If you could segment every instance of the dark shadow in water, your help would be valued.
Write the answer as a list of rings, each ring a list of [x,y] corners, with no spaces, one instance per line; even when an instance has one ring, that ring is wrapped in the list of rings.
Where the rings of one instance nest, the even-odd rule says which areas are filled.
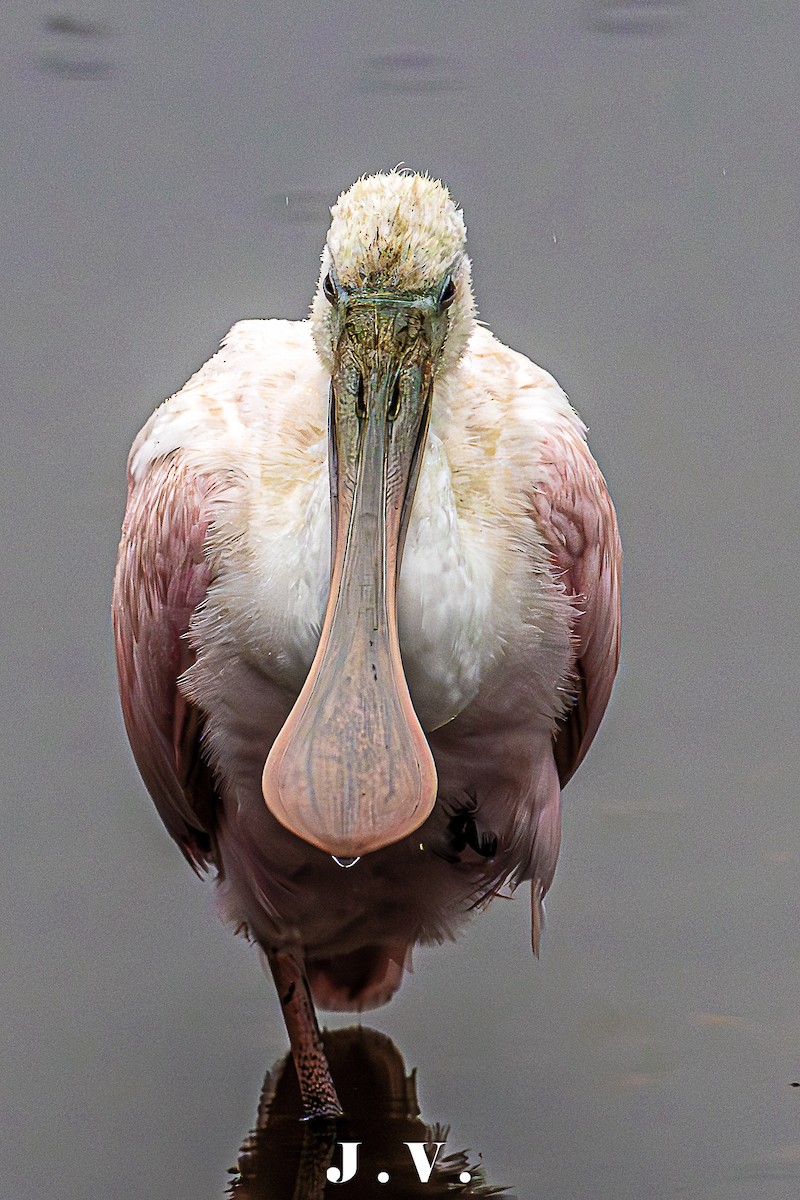
[[[682,10],[687,6],[688,0],[613,0],[592,4],[587,11],[587,22],[591,31],[605,35],[627,36],[634,35],[652,35],[670,33],[677,29],[683,15]]]
[[[105,80],[111,77],[114,72],[113,64],[104,61],[84,59],[80,60],[59,55],[43,55],[38,60],[39,66],[43,73],[64,78],[82,80]]]
[[[85,38],[102,37],[110,36],[113,32],[113,28],[108,22],[85,16],[63,13],[48,14],[44,19],[43,26],[46,32]]]
[[[359,91],[366,92],[416,94],[440,93],[458,90],[464,86],[464,73],[462,65],[455,57],[412,48],[400,48],[370,56],[367,60],[358,85]]]
[[[42,53],[38,58],[38,67],[44,74],[73,80],[107,80],[114,74],[114,64],[107,58],[98,54],[79,54],[79,49],[86,41],[93,45],[99,39],[110,38],[114,33],[114,27],[106,21],[85,16],[61,12],[45,15],[42,25],[46,42],[59,49]]]
[[[324,1032],[325,1047],[346,1116],[340,1120],[316,1123],[302,1122],[299,1090],[291,1058],[285,1057],[267,1075],[261,1097],[256,1127],[243,1144],[227,1195],[233,1200],[324,1200],[343,1194],[350,1200],[380,1197],[389,1200],[447,1197],[495,1197],[516,1200],[511,1192],[488,1182],[482,1168],[470,1159],[468,1150],[452,1151],[447,1144],[449,1127],[424,1123],[420,1115],[414,1070],[408,1075],[401,1054],[390,1038],[368,1028],[352,1028]],[[357,1173],[342,1183],[328,1181],[328,1168],[343,1168],[341,1142],[359,1142]],[[435,1142],[443,1143],[429,1178],[423,1183],[407,1143],[424,1143],[427,1163],[433,1159]],[[423,1175],[427,1174],[424,1160],[419,1159]]]

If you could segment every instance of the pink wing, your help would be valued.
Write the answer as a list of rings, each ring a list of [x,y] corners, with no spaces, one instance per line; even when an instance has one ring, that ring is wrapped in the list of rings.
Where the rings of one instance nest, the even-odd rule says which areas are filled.
[[[566,427],[561,433],[547,436],[544,449],[550,451],[542,480],[533,497],[537,523],[553,555],[557,573],[577,611],[574,630],[576,652],[574,705],[559,723],[553,751],[562,788],[579,767],[597,731],[609,699],[619,657],[621,548],[614,509],[602,475],[585,442],[576,431]]]
[[[175,455],[154,464],[138,482],[129,477],[128,501],[118,556],[113,603],[115,641],[121,701],[126,728],[138,767],[166,827],[196,870],[214,861],[215,807],[218,799],[211,770],[202,752],[203,714],[181,694],[177,680],[195,659],[187,637],[191,616],[206,594],[211,572],[204,553],[206,533],[211,520],[210,496],[214,482],[191,474]]]

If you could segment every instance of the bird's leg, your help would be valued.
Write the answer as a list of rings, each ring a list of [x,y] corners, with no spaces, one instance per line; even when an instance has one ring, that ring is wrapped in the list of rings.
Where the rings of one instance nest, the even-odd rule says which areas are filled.
[[[303,1108],[303,1119],[334,1118],[342,1115],[342,1110],[329,1069],[308,983],[298,954],[289,950],[267,949],[267,957],[281,1003],[300,1089]]]

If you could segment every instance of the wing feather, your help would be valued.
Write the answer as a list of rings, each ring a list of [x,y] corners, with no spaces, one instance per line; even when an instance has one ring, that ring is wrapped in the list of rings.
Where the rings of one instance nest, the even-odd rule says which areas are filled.
[[[553,558],[557,574],[576,610],[574,634],[576,658],[574,672],[574,703],[559,723],[555,738],[554,753],[561,786],[566,784],[580,765],[597,731],[608,702],[619,659],[621,548],[614,508],[601,473],[582,436],[575,427],[564,425],[558,433],[548,433],[544,448],[546,456],[542,476],[533,496],[535,518]]]
[[[113,608],[116,654],[123,716],[136,762],[166,827],[196,870],[214,861],[215,811],[218,801],[213,775],[203,752],[203,714],[182,694],[178,681],[195,659],[187,636],[192,615],[205,597],[212,572],[205,554],[206,533],[211,522],[213,481],[192,473],[175,453],[150,465],[138,479],[129,474],[129,492],[116,569]]]

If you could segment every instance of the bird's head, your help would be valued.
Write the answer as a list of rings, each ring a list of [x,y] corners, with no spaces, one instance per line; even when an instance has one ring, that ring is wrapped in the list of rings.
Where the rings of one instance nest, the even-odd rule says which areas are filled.
[[[312,308],[312,328],[317,352],[333,377],[357,337],[358,317],[366,308],[389,317],[402,317],[399,328],[392,330],[388,338],[399,352],[409,320],[417,334],[417,356],[429,355],[433,373],[447,372],[462,355],[474,322],[470,264],[465,252],[466,230],[462,214],[441,182],[419,175],[396,171],[363,178],[341,195],[332,210],[332,221],[323,252],[319,284]]]
[[[397,631],[396,592],[404,539],[424,450],[436,377],[454,369],[475,322],[463,218],[441,182],[398,171],[360,179],[335,204],[311,318],[316,349],[330,376],[329,460],[332,504],[332,564],[330,594],[318,649],[304,688],[272,749],[264,769],[263,788],[268,807],[295,833],[337,857],[355,857],[404,837],[420,825],[434,806],[437,782],[432,755],[412,705],[403,671]]]

